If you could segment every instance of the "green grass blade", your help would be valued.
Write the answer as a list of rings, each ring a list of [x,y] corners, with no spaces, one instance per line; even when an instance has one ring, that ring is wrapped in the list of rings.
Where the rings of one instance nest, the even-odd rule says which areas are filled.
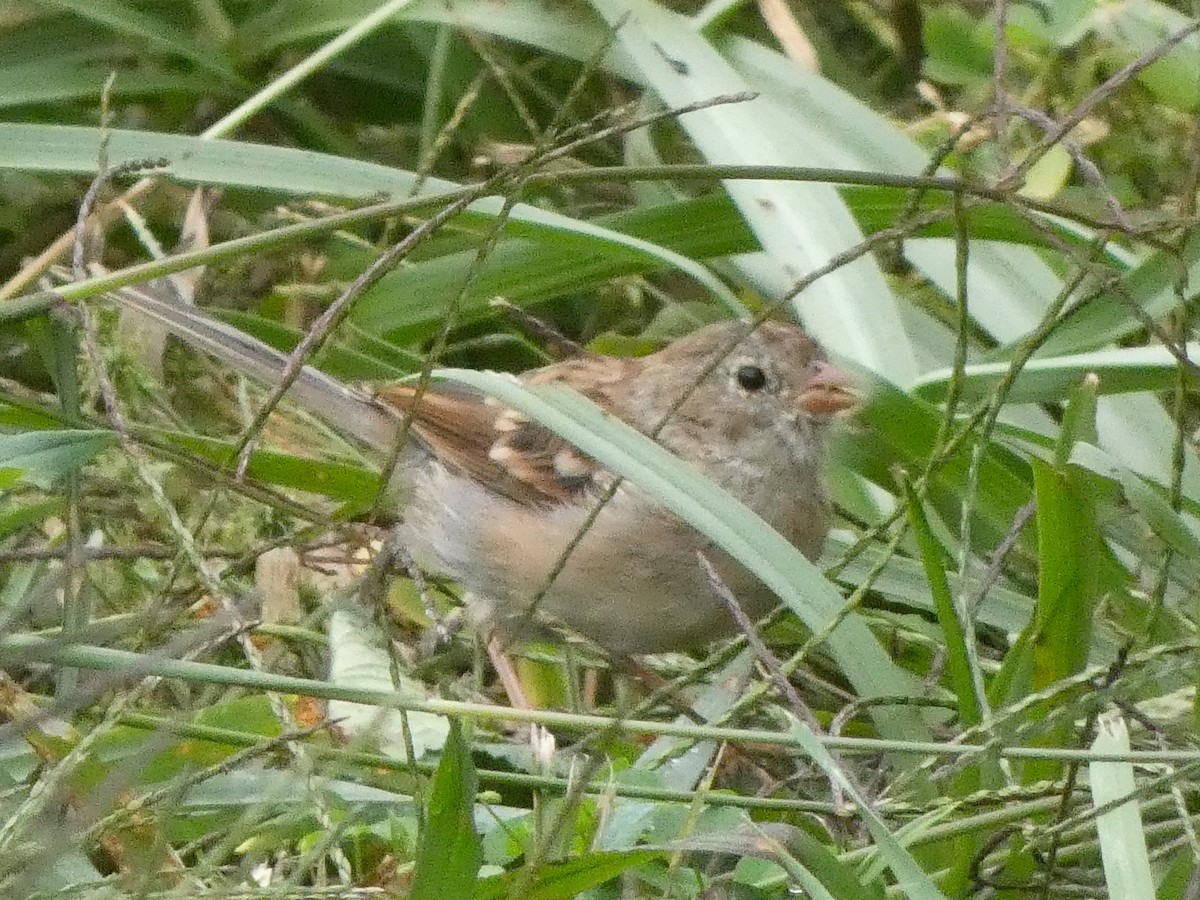
[[[113,68],[101,64],[65,65],[58,59],[0,67],[0,109],[66,101],[97,100],[102,94],[106,80]],[[197,99],[219,97],[224,93],[211,79],[186,73],[145,73],[135,78],[118,78],[113,86],[112,97],[124,100],[147,98],[154,99],[173,95]]]
[[[62,429],[50,431],[34,431],[11,435],[0,435],[0,486],[5,488],[22,480],[46,489],[53,487],[62,477],[77,470],[97,454],[116,444],[116,435],[107,431]]]
[[[903,895],[911,900],[944,900],[944,896],[936,887],[905,848],[900,843],[856,787],[844,777],[836,761],[803,723],[795,722],[791,733],[803,747],[810,757],[831,779],[835,779],[858,809],[863,821],[875,842],[878,854],[892,872]]]
[[[1095,821],[1109,896],[1115,898],[1152,898],[1156,895],[1143,824],[1137,801],[1132,799],[1099,814]],[[1133,766],[1127,762],[1091,762],[1088,772],[1093,807],[1098,809],[1127,797],[1136,790]],[[1112,753],[1127,753],[1130,749],[1129,735],[1120,711],[1113,710],[1100,716],[1097,723],[1097,735],[1092,745],[1093,750]]]
[[[1039,596],[1030,646],[1031,690],[1036,691],[1080,671],[1085,664],[1095,604],[1099,601],[1102,541],[1096,520],[1094,499],[1086,481],[1087,475],[1076,470],[1058,471],[1038,459],[1033,464],[1036,491],[1039,546]],[[1062,768],[1057,764],[1034,761],[1026,769],[1026,780],[1033,781],[1058,777]],[[1062,746],[1068,741],[1070,732],[1064,730],[1045,737],[1050,746]]]
[[[921,470],[934,449],[944,415],[934,407],[865,372],[855,372],[868,398],[854,418],[855,427],[839,435],[838,450],[844,462],[885,490],[894,490],[893,466],[899,465],[911,471]],[[978,538],[993,545],[1003,540],[1019,508],[1032,496],[1032,483],[1027,462],[999,442],[990,441],[982,457],[973,509]],[[969,443],[960,448],[938,470],[929,487],[926,500],[946,522],[959,522],[971,464],[972,447]],[[1023,537],[1020,546],[1033,552],[1031,543]]]
[[[945,641],[951,686],[957,699],[959,718],[965,726],[974,726],[983,720],[984,707],[975,689],[976,678],[972,673],[972,658],[967,645],[968,638],[962,628],[963,623],[955,608],[955,603],[945,571],[946,558],[931,529],[921,501],[909,482],[905,480],[904,489],[909,521],[914,531],[937,615]]]
[[[573,859],[542,865],[532,877],[521,869],[479,880],[472,895],[475,900],[500,900],[513,897],[513,890],[519,887],[521,900],[570,900],[613,879],[629,869],[664,856],[663,850],[640,849],[614,852],[591,852]]]
[[[348,503],[355,507],[367,507],[374,499],[378,485],[378,475],[361,466],[320,460],[273,451],[258,450],[251,455],[246,474],[258,481],[329,497]],[[146,428],[144,433],[212,464],[232,466],[234,442],[214,438]]]
[[[474,807],[477,790],[474,764],[458,723],[452,721],[448,738],[433,780],[425,826],[417,850],[411,900],[439,900],[471,897],[477,874],[483,858],[480,838],[474,823]]]
[[[1144,329],[1144,317],[1159,319],[1177,305],[1174,285],[1183,278],[1183,284],[1192,285],[1188,292],[1189,303],[1195,300],[1195,285],[1200,284],[1200,231],[1194,231],[1180,249],[1181,260],[1160,251],[1151,254],[1123,276],[1117,286],[1108,291],[1102,291],[1059,325],[1041,348],[1041,355],[1059,356],[1095,349],[1119,340]],[[1018,345],[1014,343],[1003,346],[991,354],[994,359],[1010,358]],[[1134,299],[1140,308],[1139,314],[1130,310],[1128,297]]]
[[[1164,488],[1152,484],[1148,479],[1133,472],[1110,455],[1085,441],[1073,445],[1070,461],[1120,485],[1128,502],[1146,521],[1155,534],[1175,551],[1186,558],[1200,561],[1200,535],[1193,524],[1194,518],[1184,516],[1171,507]],[[1200,507],[1195,498],[1187,498],[1191,501],[1183,507],[1194,516],[1200,515]]]
[[[235,82],[240,79],[219,48],[201,46],[186,33],[138,10],[133,4],[110,0],[42,0],[47,4],[69,11],[96,24],[133,39],[159,51],[188,60],[199,68],[228,81]]]
[[[243,142],[113,129],[103,133],[100,129],[71,126],[0,124],[0,168],[95,174],[101,139],[105,138],[111,167],[129,160],[165,159],[169,176],[183,181],[267,190],[295,195],[317,195],[358,199],[377,198],[383,191],[402,198],[420,187],[423,194],[453,193],[461,187],[444,179],[428,178],[419,184],[415,173],[372,163],[315,152]],[[551,241],[586,241],[592,253],[607,252],[638,255],[687,274],[730,310],[741,314],[745,310],[732,291],[706,268],[690,259],[647,241],[527,204],[517,204],[510,213],[514,232]],[[485,218],[497,215],[503,207],[503,198],[489,196],[471,205],[471,213]]]
[[[895,298],[869,254],[830,272],[792,301],[799,317],[817,338],[837,353],[856,360],[895,381],[905,383],[916,373],[916,362],[899,316]],[[863,236],[834,188],[816,184],[727,181],[724,185],[769,257],[769,277],[788,286],[861,241]],[[749,90],[745,80],[684,18],[647,0],[593,0],[593,4],[616,31],[617,42],[635,61],[647,83],[667,105],[680,106]],[[805,162],[803,146],[781,149],[774,137],[779,116],[769,103],[755,101],[715,106],[680,117],[679,123],[705,158],[713,163],[784,164]]]
[[[982,673],[978,672],[976,656],[967,642],[975,639],[963,630],[968,616],[959,612],[945,572],[947,558],[932,531],[921,500],[906,478],[903,485],[909,520],[915,535],[944,640],[951,687],[956,696],[959,722],[966,728],[982,723],[988,712],[986,697],[982,695],[984,683]],[[970,882],[970,866],[979,848],[979,837],[973,834],[963,834],[952,840],[948,857],[952,869],[942,886],[952,895],[963,891]],[[975,794],[980,788],[982,779],[979,767],[971,767],[957,774],[949,793],[955,798]]]
[[[1041,356],[1029,361],[1014,381],[1007,400],[1012,403],[1060,401],[1086,374],[1094,373],[1100,377],[1098,388],[1100,394],[1170,390],[1174,388],[1179,363],[1173,354],[1160,345],[1128,348],[1114,348],[1064,356]],[[1002,362],[970,364],[964,370],[961,385],[964,399],[980,400],[988,397],[1008,372],[1009,364]],[[941,369],[921,376],[910,386],[913,393],[933,403],[945,397],[954,374],[951,369]],[[1192,343],[1186,347],[1189,357],[1200,357],[1200,343]],[[1189,380],[1194,386],[1200,379],[1189,373]]]

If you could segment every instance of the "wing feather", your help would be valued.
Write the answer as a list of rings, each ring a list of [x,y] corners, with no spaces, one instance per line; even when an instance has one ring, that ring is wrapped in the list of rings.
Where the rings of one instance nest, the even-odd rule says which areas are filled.
[[[529,420],[524,414],[478,395],[430,388],[420,396],[412,422],[413,431],[441,461],[522,505],[545,507],[575,501],[608,479],[596,462],[553,433]],[[629,360],[589,357],[555,364],[537,372],[529,383],[563,382],[604,406],[611,406],[608,393],[628,377]],[[395,385],[381,389],[376,397],[404,414],[412,407],[416,391],[412,385]]]

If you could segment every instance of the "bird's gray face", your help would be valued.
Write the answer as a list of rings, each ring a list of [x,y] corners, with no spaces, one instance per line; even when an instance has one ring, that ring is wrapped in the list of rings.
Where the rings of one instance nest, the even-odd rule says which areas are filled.
[[[724,406],[732,412],[730,425],[743,434],[755,430],[773,434],[788,447],[793,459],[799,462],[810,461],[824,444],[824,436],[831,419],[838,413],[854,407],[858,400],[853,380],[826,359],[823,352],[796,327],[774,323],[765,323],[739,343],[713,374],[712,378],[723,380]]]
[[[663,436],[670,445],[675,430],[688,432],[690,446],[733,447],[744,460],[778,458],[781,448],[795,464],[820,463],[827,426],[834,415],[853,406],[857,400],[851,379],[830,363],[819,347],[794,325],[766,322],[753,329],[741,323],[728,322],[703,328],[656,355],[646,380],[647,393],[658,394],[651,405],[659,412],[670,407],[686,387],[694,387]],[[662,377],[668,368],[672,376]]]

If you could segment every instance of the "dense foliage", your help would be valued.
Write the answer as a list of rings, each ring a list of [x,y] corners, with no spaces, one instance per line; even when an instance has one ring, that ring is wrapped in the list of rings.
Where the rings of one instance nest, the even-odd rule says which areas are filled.
[[[734,897],[1194,896],[1197,873],[1196,595],[1200,577],[1200,470],[1193,441],[1200,159],[1200,19],[1185,0],[714,2],[658,6],[651,0],[11,0],[0,7],[0,829],[0,897]],[[640,355],[717,317],[795,316],[870,388],[868,400],[840,429],[829,483],[839,520],[817,567],[677,461],[643,452],[581,404],[464,373],[623,472],[739,557],[781,596],[758,641],[624,664],[576,643],[524,647],[515,671],[541,710],[512,713],[470,628],[437,645],[429,633],[457,607],[457,589],[404,567],[378,502],[382,461],[284,402],[267,417],[268,389],[236,376],[128,309],[131,290],[198,308],[345,381],[389,380],[436,368],[518,371],[552,358],[555,331],[602,353]]]

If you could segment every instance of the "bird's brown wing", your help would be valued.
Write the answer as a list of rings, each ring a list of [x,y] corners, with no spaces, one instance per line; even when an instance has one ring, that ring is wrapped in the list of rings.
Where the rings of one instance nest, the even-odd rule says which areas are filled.
[[[523,413],[481,396],[431,388],[422,393],[412,423],[413,431],[442,462],[522,505],[547,506],[573,501],[595,487],[605,474],[594,461],[552,432],[529,420]],[[528,374],[523,380],[530,385],[563,382],[604,407],[612,408],[610,391],[628,377],[633,361],[610,358],[587,358],[555,364]],[[410,385],[396,385],[381,389],[376,397],[403,413],[412,407],[416,389]]]

